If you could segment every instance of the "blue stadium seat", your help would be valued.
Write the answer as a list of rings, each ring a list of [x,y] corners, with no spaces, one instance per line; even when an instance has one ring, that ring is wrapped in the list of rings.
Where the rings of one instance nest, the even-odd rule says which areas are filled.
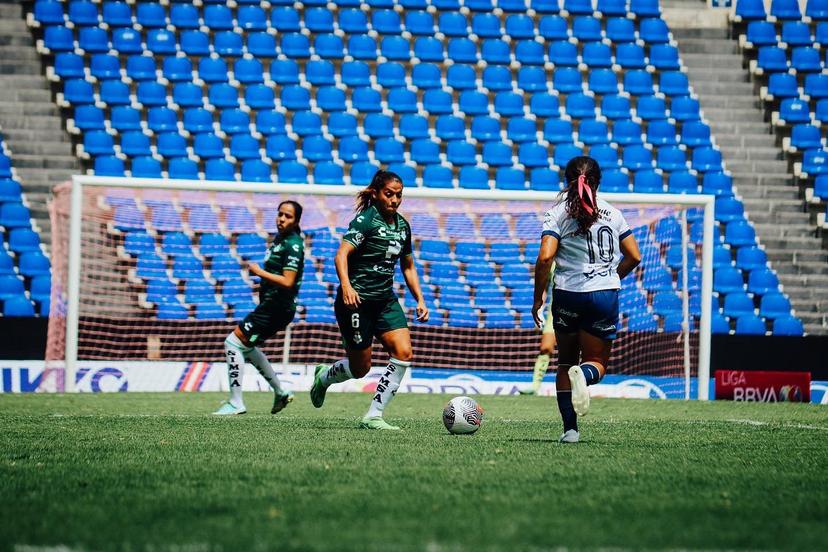
[[[791,130],[790,146],[800,150],[823,148],[825,143],[821,133],[820,128],[813,125],[802,124],[794,126]]]
[[[810,18],[815,21],[824,21],[828,20],[828,2],[825,0],[808,0],[805,11],[805,16]]]
[[[636,106],[636,113],[638,117],[645,121],[658,121],[667,119],[666,108],[666,103],[664,99],[657,96],[648,96],[639,96]]]
[[[658,70],[662,71],[669,70],[680,70],[680,65],[678,49],[670,44],[655,44],[650,47],[649,56],[649,64],[653,66]]]
[[[756,241],[754,228],[750,224],[745,221],[737,220],[726,224],[725,234],[724,238],[726,243],[735,246],[755,245]]]
[[[210,54],[210,44],[209,37],[206,33],[196,30],[186,30],[180,33],[180,45],[181,51],[190,56],[205,56]],[[175,41],[175,36],[173,33],[171,37]],[[170,37],[165,37],[167,41]]]
[[[200,59],[198,66],[198,75],[200,79],[207,83],[223,83],[228,82],[228,67],[225,61],[220,58],[215,58],[205,57]]]
[[[350,163],[360,163],[368,161],[368,143],[356,136],[347,136],[340,141],[339,150],[339,158],[344,161]]]
[[[644,170],[652,168],[654,164],[652,157],[652,151],[641,145],[631,145],[624,148],[622,159],[622,166],[632,171]]]
[[[575,93],[567,96],[565,109],[567,114],[571,117],[578,119],[585,118],[594,118],[596,114],[595,107],[595,102],[594,98],[583,93]]]
[[[490,185],[487,172],[485,169],[475,166],[465,166],[461,168],[459,175],[458,182],[460,188],[469,189],[490,189]]]
[[[274,161],[296,160],[297,145],[292,139],[287,136],[278,134],[273,134],[267,138],[265,145],[265,151],[268,158]]]
[[[466,37],[470,32],[468,26],[468,21],[464,15],[458,12],[450,11],[441,11],[439,16],[438,23],[439,31],[443,33],[446,37]]]
[[[113,156],[98,156],[94,162],[94,173],[99,176],[125,176],[125,169],[123,160]]]
[[[534,168],[549,167],[549,154],[546,148],[543,146],[534,142],[529,142],[520,145],[519,149],[518,160],[521,165],[528,168]]]
[[[526,190],[526,179],[523,171],[510,167],[501,167],[497,169],[495,179],[495,189],[512,190]]]
[[[663,179],[660,174],[652,170],[640,170],[635,173],[633,181],[633,192],[638,193],[664,193],[664,188]]]
[[[589,153],[590,156],[598,163],[603,172],[608,169],[616,169],[619,167],[620,163],[617,150],[607,144],[600,144],[591,147]]]
[[[656,161],[656,166],[660,169],[667,172],[678,171],[682,171],[688,169],[686,154],[684,150],[677,146],[663,146],[658,149]]]
[[[60,25],[46,27],[44,31],[43,45],[53,54],[61,52],[71,52],[74,48],[74,36],[71,30]]]
[[[398,13],[391,9],[379,9],[371,12],[371,28],[381,36],[392,35],[400,35],[402,32],[402,22]]]
[[[561,116],[561,110],[559,100],[557,96],[546,92],[540,92],[531,95],[529,106],[529,112],[541,118],[556,118]]]
[[[634,95],[650,95],[654,94],[654,87],[651,74],[643,70],[627,70],[624,75],[624,82],[623,87],[625,92]]]
[[[40,246],[40,239],[37,233],[30,228],[23,227],[11,228],[8,234],[8,240],[7,245],[9,250],[18,253],[22,253],[34,251],[41,251]],[[0,256],[6,256],[5,252],[0,249]]]
[[[309,111],[302,111],[293,113],[292,128],[295,133],[302,137],[321,135],[322,133],[322,120],[319,114]]]
[[[635,42],[637,38],[634,22],[624,17],[611,17],[606,20],[605,36],[612,42],[617,44],[630,43]]]
[[[653,18],[658,18],[661,14],[660,6],[658,0],[630,0],[629,11],[636,19]]]
[[[127,27],[133,24],[132,12],[130,7],[126,2],[114,1],[103,2],[101,21],[107,24],[110,28]]]
[[[695,194],[699,193],[698,186],[698,181],[695,175],[687,171],[676,171],[669,174],[668,185],[668,193],[685,194]]]
[[[635,43],[623,43],[616,46],[615,62],[625,70],[640,70],[645,68],[647,64],[643,47]],[[627,89],[625,84],[625,90],[631,93],[634,93]],[[651,57],[652,51],[655,47],[651,48]],[[626,75],[625,82],[626,83]]]
[[[810,28],[807,24],[801,21],[787,21],[782,24],[781,38],[780,42],[785,43],[788,47],[807,46],[811,46],[813,39]]]
[[[35,316],[35,311],[32,303],[25,295],[22,294],[18,295],[14,295],[5,299],[3,302],[3,312],[4,316],[13,317],[30,317]]]
[[[553,76],[553,88],[559,92],[564,94],[579,93],[583,92],[583,83],[581,73],[575,68],[564,67],[556,70]]]
[[[63,24],[65,20],[64,9],[64,3],[52,0],[36,0],[32,11],[34,20],[44,26],[53,25],[58,25]]]
[[[699,172],[718,171],[722,171],[722,157],[721,153],[718,149],[711,147],[698,147],[693,150],[692,159],[692,168]]]
[[[828,173],[828,149],[816,149],[805,151],[802,162],[802,172],[807,174],[810,176],[814,176]]]
[[[777,276],[770,268],[763,267],[751,270],[748,278],[747,291],[755,295],[763,295],[768,292],[777,291],[779,286],[779,281]]]
[[[682,310],[682,300],[679,295],[672,291],[661,291],[655,293],[653,299],[653,312],[658,315],[664,317],[671,314],[680,313]]]
[[[462,140],[465,139],[466,133],[465,123],[463,119],[452,115],[442,115],[436,119],[435,128],[435,133],[438,138],[444,141]],[[393,121],[391,123],[393,129]],[[424,138],[424,135],[419,138]]]
[[[647,43],[656,44],[668,43],[670,40],[670,33],[666,23],[663,19],[657,18],[649,18],[641,21],[639,31],[639,37]]]
[[[117,79],[121,78],[121,66],[118,57],[107,54],[96,54],[91,57],[90,66],[90,74],[98,80]]]
[[[676,126],[671,123],[666,121],[653,121],[648,125],[646,141],[654,146],[674,146],[678,145],[677,134]],[[658,154],[661,155],[661,150]]]
[[[595,119],[583,119],[580,123],[578,130],[578,141],[584,144],[590,145],[601,144],[608,144],[610,135],[607,123],[603,121]]]
[[[489,113],[489,104],[488,97],[484,94],[475,90],[462,91],[459,97],[459,110],[468,116],[481,115],[485,115]]]
[[[198,179],[198,167],[195,162],[187,158],[174,158],[169,160],[168,165],[168,170],[169,178],[176,179]]]
[[[570,15],[591,15],[593,12],[592,0],[563,0],[562,10],[566,12]]]
[[[557,67],[558,66],[564,67],[565,66],[577,67],[579,62],[577,48],[575,44],[563,40],[554,42],[549,45],[548,56],[549,61]]]
[[[753,314],[748,314],[738,317],[736,321],[735,333],[738,335],[765,335],[767,331],[766,329],[765,322],[757,316]]]
[[[569,31],[566,20],[562,17],[558,15],[546,15],[540,19],[538,30],[538,34],[548,42],[569,40]]]
[[[178,83],[173,88],[172,101],[179,108],[187,108],[202,107],[204,104],[204,99],[202,95],[202,91],[200,87],[192,83]]]
[[[423,165],[440,164],[440,146],[439,144],[428,139],[414,140],[410,145],[410,157],[413,162],[419,165]]]
[[[214,34],[213,39],[213,50],[216,54],[227,57],[241,57],[244,53],[243,38],[241,34],[230,31],[219,31]],[[269,56],[273,57],[274,53]]]
[[[632,116],[632,109],[629,97],[617,94],[611,94],[603,96],[601,106],[601,115],[611,120],[629,120]]]
[[[575,17],[572,21],[572,36],[580,42],[587,43],[599,41],[603,40],[603,33],[600,20],[590,15],[590,16]],[[585,48],[589,44],[584,44]]]
[[[73,79],[64,82],[64,87],[63,98],[65,102],[69,102],[73,106],[93,105],[95,103],[94,90],[92,84],[81,79]]]
[[[797,74],[804,73],[815,73],[822,71],[822,61],[820,57],[820,51],[816,48],[808,46],[793,48],[791,55],[791,67]]]
[[[112,33],[112,47],[122,55],[127,54],[140,54],[144,51],[141,34],[131,28],[115,29]]]
[[[757,68],[761,70],[765,73],[780,72],[788,71],[788,60],[785,52],[782,48],[775,46],[768,46],[759,48],[757,63]]]
[[[765,20],[767,16],[763,0],[736,0],[736,3],[734,12],[736,21]]]
[[[283,183],[307,183],[308,177],[307,168],[296,161],[284,161],[279,164],[277,181]]]
[[[387,62],[378,64],[376,69],[377,83],[384,88],[388,89],[407,86],[407,79],[406,70],[402,64],[397,62]],[[415,68],[420,67],[418,64]]]
[[[157,77],[156,71],[156,67],[154,58],[146,56],[131,56],[127,58],[126,67],[126,73],[129,78],[136,82],[147,81],[155,81]]]
[[[505,25],[505,33],[514,40],[534,39],[536,34],[533,19],[524,12],[510,15],[506,18]]]
[[[423,172],[423,185],[432,188],[454,188],[452,172],[450,168],[436,164],[432,165],[426,166]]]
[[[801,321],[797,318],[791,315],[778,317],[773,322],[773,334],[776,335],[800,336],[804,334],[804,328]]]
[[[430,36],[434,34],[435,30],[435,22],[432,14],[422,10],[412,10],[406,11],[405,20],[405,30],[415,36]]]
[[[775,319],[790,316],[791,312],[791,303],[782,293],[774,291],[765,294],[761,299],[759,311],[759,316],[768,319]]]
[[[259,141],[246,132],[245,133],[237,134],[231,137],[230,144],[230,155],[240,160],[255,159],[259,159],[260,155],[259,150],[260,146]],[[312,137],[305,140],[305,144],[318,137]],[[308,155],[314,156],[313,153]]]
[[[744,289],[744,282],[742,274],[740,270],[734,267],[726,266],[718,269],[714,272],[713,287],[715,292],[726,294],[733,294],[736,292],[743,293]]]
[[[545,72],[542,68],[538,67],[525,66],[518,69],[517,87],[522,90],[533,93],[538,92],[548,92],[548,84]]]
[[[475,165],[477,162],[477,152],[476,147],[472,144],[463,140],[455,140],[448,143],[447,148],[446,156],[449,163],[455,166]]]
[[[122,134],[120,141],[120,148],[122,153],[130,157],[143,156],[147,156],[151,155],[149,137],[145,135],[140,131],[130,131]]]
[[[381,56],[387,60],[398,61],[409,60],[411,57],[410,45],[407,39],[398,36],[387,36],[382,39],[381,46]]]
[[[56,54],[54,64],[54,74],[63,79],[83,79],[85,75],[83,58],[77,54],[69,52]]]
[[[770,10],[770,15],[780,20],[800,20],[802,16],[798,0],[772,0]]]
[[[7,202],[21,202],[22,188],[18,182],[7,177],[0,179],[0,203]]]
[[[153,2],[137,3],[136,10],[136,22],[145,29],[159,29],[165,27],[167,23],[167,12],[161,4]]]
[[[269,183],[273,181],[272,168],[260,159],[249,159],[242,162],[240,175],[242,181],[251,182],[262,182]],[[286,161],[279,165],[280,176],[279,179],[280,182],[287,182],[282,179],[282,165],[292,162]]]
[[[554,148],[553,164],[558,167],[565,167],[566,165],[572,158],[583,155],[583,152],[581,148],[571,144],[560,144]]]
[[[756,20],[750,22],[747,27],[745,38],[747,43],[754,48],[766,46],[775,45],[779,42],[776,29],[773,23],[762,20]]]
[[[235,180],[235,164],[230,162],[223,158],[218,158],[216,159],[210,159],[205,162],[205,177],[207,180],[218,181],[231,181]]]
[[[483,72],[483,87],[491,91],[497,92],[507,90],[512,90],[512,77],[511,72],[507,67],[501,66],[496,66],[492,65],[485,68]]]
[[[453,110],[452,103],[453,103],[452,96],[449,92],[441,89],[433,89],[429,90],[426,90],[423,96],[423,107],[431,116],[451,114]]]
[[[588,89],[594,93],[603,96],[602,101],[609,95],[614,95],[618,93],[619,87],[617,77],[615,73],[609,69],[603,69],[600,68],[590,71],[588,79]]]
[[[136,99],[144,108],[161,107],[167,106],[167,94],[166,87],[159,83],[154,81],[146,81],[138,84],[136,92]],[[107,81],[107,85],[125,84],[118,81]]]

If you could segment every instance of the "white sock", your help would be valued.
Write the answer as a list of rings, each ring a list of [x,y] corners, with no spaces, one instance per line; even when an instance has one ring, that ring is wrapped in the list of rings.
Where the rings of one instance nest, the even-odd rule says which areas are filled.
[[[274,391],[278,394],[282,394],[283,392],[278,378],[266,356],[261,350],[256,347],[254,347],[244,354],[244,356],[259,372],[269,384]]]
[[[330,386],[330,385],[343,382],[353,378],[350,368],[348,359],[340,359],[332,364],[330,368],[323,373],[320,378],[321,383],[326,387]]]
[[[242,398],[242,388],[245,360],[245,354],[250,351],[250,348],[244,346],[234,332],[231,332],[225,340],[224,347],[228,369],[230,396],[230,403],[237,408],[244,409],[244,404]]]
[[[384,409],[391,401],[395,395],[406,372],[411,363],[391,357],[388,364],[378,382],[377,389],[367,413],[365,417],[382,417]]]

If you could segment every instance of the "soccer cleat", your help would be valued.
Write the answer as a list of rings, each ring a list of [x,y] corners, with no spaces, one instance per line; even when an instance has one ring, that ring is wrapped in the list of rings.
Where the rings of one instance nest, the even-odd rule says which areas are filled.
[[[391,430],[396,431],[400,430],[400,427],[388,424],[380,415],[375,417],[367,417],[363,418],[359,425],[359,429],[384,430]]]
[[[240,408],[235,406],[229,401],[224,401],[218,410],[213,413],[213,415],[221,416],[240,415],[246,413],[246,409],[243,407]]]
[[[311,401],[314,407],[319,408],[323,405],[325,398],[327,387],[321,383],[321,373],[329,367],[323,363],[316,366],[315,371],[314,381],[310,391],[310,395]]]
[[[536,391],[532,388],[527,388],[525,389],[520,389],[518,394],[530,396],[536,394]]]
[[[589,409],[590,403],[590,396],[585,377],[580,366],[571,366],[568,372],[571,385],[572,397],[572,405],[577,415],[582,416],[586,415]]]
[[[580,435],[578,431],[573,429],[570,429],[562,434],[559,439],[559,443],[578,443]]]
[[[275,414],[283,410],[288,404],[294,400],[294,393],[290,391],[286,391],[282,394],[276,394],[274,400],[273,406],[271,410],[271,414]]]

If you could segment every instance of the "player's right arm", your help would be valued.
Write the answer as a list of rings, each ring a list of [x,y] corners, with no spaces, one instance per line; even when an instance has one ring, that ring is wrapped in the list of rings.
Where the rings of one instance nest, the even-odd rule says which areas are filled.
[[[551,268],[558,248],[559,242],[558,238],[554,235],[545,233],[542,238],[541,245],[535,267],[534,279],[534,301],[532,310],[532,314],[536,324],[539,328],[543,326],[542,312],[544,300],[544,294],[548,288]]]
[[[348,271],[348,258],[356,249],[352,243],[343,240],[338,249],[334,260],[342,291],[343,302],[347,307],[355,310],[361,302],[361,300],[358,294],[351,284]]]
[[[625,277],[641,263],[641,254],[636,240],[634,235],[630,234],[620,241],[620,249],[623,256],[618,266],[617,270],[620,280]]]

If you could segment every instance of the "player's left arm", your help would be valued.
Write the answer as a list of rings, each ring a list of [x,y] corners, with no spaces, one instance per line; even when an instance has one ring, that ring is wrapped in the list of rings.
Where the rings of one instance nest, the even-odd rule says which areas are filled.
[[[399,262],[405,280],[408,288],[411,292],[417,302],[416,311],[418,320],[424,322],[428,320],[429,316],[429,310],[424,300],[412,251],[410,227],[403,245]]]
[[[620,214],[618,222],[619,249],[622,254],[622,258],[616,270],[620,280],[623,279],[639,265],[641,261],[641,255],[637,241],[629,225],[622,214]]]

